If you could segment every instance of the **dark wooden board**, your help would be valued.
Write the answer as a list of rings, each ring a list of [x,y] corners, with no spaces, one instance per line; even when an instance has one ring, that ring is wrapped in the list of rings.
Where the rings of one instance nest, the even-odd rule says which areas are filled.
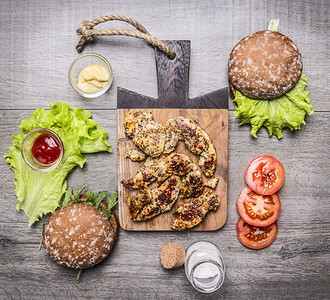
[[[190,99],[188,98],[189,84],[190,49],[190,41],[183,40],[177,41],[163,41],[172,49],[176,52],[176,57],[172,60],[168,58],[165,54],[157,49],[155,49],[155,56],[157,72],[158,94],[158,99],[144,95],[119,87],[117,89],[117,109],[136,108],[163,108],[210,109],[228,109],[228,89],[224,88]]]
[[[200,126],[209,134],[217,152],[217,162],[215,175],[220,177],[216,190],[221,199],[221,207],[215,212],[209,213],[200,225],[192,229],[197,231],[216,230],[222,227],[226,223],[227,207],[227,170],[228,148],[228,88],[220,89],[207,94],[190,99],[188,98],[189,87],[190,41],[163,41],[176,52],[176,57],[172,60],[159,50],[155,49],[158,89],[158,99],[139,94],[122,88],[118,88],[117,99],[118,153],[119,217],[121,226],[127,230],[160,230],[165,231],[170,230],[170,224],[174,219],[173,212],[174,208],[170,211],[145,222],[133,222],[130,218],[126,203],[127,197],[137,192],[123,187],[120,181],[135,175],[140,163],[135,163],[125,158],[126,152],[136,147],[130,139],[126,137],[124,130],[124,115],[131,109],[139,109],[153,113],[154,119],[158,122],[164,124],[168,119],[181,116],[197,120]],[[196,163],[198,159],[185,148],[181,141],[175,152],[186,154]],[[181,203],[179,201],[174,207]],[[208,180],[204,177],[204,182]]]

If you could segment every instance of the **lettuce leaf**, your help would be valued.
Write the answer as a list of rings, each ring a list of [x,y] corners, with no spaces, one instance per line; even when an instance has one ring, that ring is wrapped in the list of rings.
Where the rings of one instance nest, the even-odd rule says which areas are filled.
[[[282,96],[271,100],[261,100],[251,99],[243,95],[237,90],[234,101],[237,105],[235,108],[234,114],[236,118],[241,120],[240,125],[245,124],[251,124],[251,135],[257,138],[257,132],[262,125],[267,128],[270,136],[274,135],[278,137],[278,139],[282,138],[282,129],[288,127],[291,131],[300,129],[301,124],[305,124],[304,118],[307,112],[310,116],[314,112],[312,109],[312,104],[310,103],[309,92],[304,90],[307,86],[307,77],[303,72],[295,87]]]
[[[17,210],[22,209],[29,218],[29,227],[46,213],[53,212],[57,208],[61,199],[67,188],[66,176],[78,165],[81,169],[86,161],[83,155],[85,153],[93,153],[101,151],[113,152],[107,140],[108,135],[95,121],[91,119],[91,113],[81,108],[75,107],[69,107],[69,104],[57,102],[54,104],[50,104],[50,112],[40,108],[36,109],[31,118],[22,121],[20,127],[21,130],[19,134],[13,137],[13,146],[9,147],[8,153],[5,157],[11,168],[14,171],[16,180],[15,185],[15,191],[18,199]],[[49,172],[37,172],[28,167],[23,160],[20,151],[21,144],[26,134],[34,128],[47,128],[52,130],[60,136],[64,146],[64,156],[62,161],[58,167]]]

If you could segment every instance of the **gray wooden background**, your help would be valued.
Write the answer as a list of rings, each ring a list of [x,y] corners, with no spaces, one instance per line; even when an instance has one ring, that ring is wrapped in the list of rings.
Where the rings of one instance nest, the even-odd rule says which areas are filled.
[[[229,126],[228,217],[224,228],[214,232],[128,232],[120,230],[118,243],[110,257],[100,265],[84,272],[77,283],[75,271],[56,265],[43,250],[38,252],[42,222],[28,229],[25,213],[16,211],[16,197],[14,193],[14,174],[2,158],[0,162],[1,183],[0,188],[0,299],[7,299],[260,299],[325,299],[330,297],[329,200],[329,117],[330,113],[329,62],[329,1],[181,1],[122,0],[50,1],[7,1],[0,2],[0,129],[1,133],[0,154],[5,155],[12,142],[11,136],[18,133],[20,121],[29,117],[37,107],[49,108],[48,102],[66,101],[72,106],[79,106],[91,111],[95,120],[109,133],[109,141],[113,147],[113,154],[101,153],[87,156],[87,162],[83,170],[77,169],[68,177],[69,184],[76,189],[84,182],[96,191],[107,189],[111,191],[117,189],[116,94],[118,86],[151,96],[157,97],[156,73],[153,49],[143,41],[126,37],[103,37],[86,47],[83,53],[95,52],[105,56],[110,62],[114,71],[114,81],[110,90],[103,96],[93,100],[80,98],[70,87],[67,76],[69,65],[78,56],[75,46],[79,38],[74,34],[81,21],[113,13],[124,14],[137,19],[155,36],[161,39],[190,39],[191,43],[190,98],[227,86],[226,65],[231,48],[243,37],[256,31],[265,29],[272,18],[280,18],[279,31],[289,36],[298,46],[302,55],[315,112],[312,116],[306,118],[306,124],[300,131],[293,133],[285,130],[283,139],[269,138],[265,129],[260,130],[258,139],[251,138],[249,126],[239,127],[233,115],[234,105],[230,103]],[[272,154],[283,163],[286,171],[285,185],[279,192],[282,202],[278,234],[272,246],[255,252],[241,245],[236,236],[237,217],[236,199],[245,185],[244,173],[249,161],[261,154]],[[227,267],[226,279],[222,288],[214,294],[204,295],[194,290],[186,278],[183,268],[169,271],[162,268],[159,261],[159,251],[165,241],[177,241],[187,247],[193,242],[201,239],[210,240],[221,248]],[[132,28],[121,22],[113,22],[98,27]]]

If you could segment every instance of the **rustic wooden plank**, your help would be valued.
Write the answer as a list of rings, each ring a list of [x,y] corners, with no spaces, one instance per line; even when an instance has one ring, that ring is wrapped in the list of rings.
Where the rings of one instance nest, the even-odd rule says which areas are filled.
[[[209,135],[216,149],[217,155],[217,161],[215,175],[221,177],[215,191],[217,195],[221,198],[221,207],[215,212],[210,212],[202,223],[192,229],[197,231],[214,230],[221,228],[224,224],[226,220],[227,208],[227,167],[228,145],[228,110],[209,110],[168,109],[150,109],[147,111],[152,113],[155,121],[163,124],[169,119],[177,116],[181,116],[196,120],[198,120],[199,124]],[[174,219],[173,212],[176,206],[180,205],[180,201],[168,212],[144,222],[135,222],[130,219],[126,203],[126,199],[137,192],[123,187],[120,183],[120,181],[134,176],[140,164],[125,158],[127,151],[136,148],[132,141],[125,135],[124,126],[124,118],[129,109],[118,109],[118,175],[119,207],[119,220],[122,227],[127,230],[171,230],[170,225]],[[193,155],[186,149],[183,142],[179,142],[176,152],[184,154],[191,158],[192,161],[197,164],[199,157]],[[208,180],[204,175],[203,178],[204,183]]]
[[[80,97],[72,90],[67,79],[68,66],[79,54],[75,51],[75,46],[79,39],[75,32],[82,20],[89,20],[103,15],[117,12],[134,17],[140,22],[155,36],[161,39],[182,39],[191,40],[190,98],[227,86],[226,68],[229,54],[233,46],[244,36],[266,28],[270,19],[276,17],[280,19],[280,31],[290,37],[298,46],[303,56],[304,68],[308,78],[309,87],[316,111],[330,111],[327,87],[329,78],[324,68],[328,53],[327,37],[328,33],[329,5],[327,0],[316,1],[308,0],[293,3],[287,0],[265,1],[259,3],[254,1],[241,4],[237,1],[206,1],[204,6],[194,1],[181,1],[172,5],[167,2],[139,1],[134,5],[128,5],[126,0],[119,0],[109,5],[104,0],[100,0],[98,6],[91,0],[86,0],[83,7],[78,0],[67,2],[50,2],[44,5],[42,10],[38,9],[40,3],[36,0],[16,2],[5,0],[1,2],[0,19],[5,28],[1,32],[0,51],[3,55],[2,65],[0,69],[1,87],[0,104],[2,108],[16,108],[18,103],[20,108],[33,109],[40,106],[47,107],[49,101],[60,100],[67,100],[73,105],[82,105],[90,109],[116,108],[116,91],[118,86],[122,87],[157,98],[157,89],[156,72],[153,48],[144,42],[137,39],[124,37],[98,37],[94,43],[88,44],[82,53],[94,52],[99,53],[109,59],[114,71],[114,82],[108,93],[94,100],[87,100]],[[110,22],[103,27],[111,27],[133,29],[122,22]],[[57,30],[61,23],[61,31]]]
[[[157,72],[158,94],[159,108],[176,108],[181,107],[180,104],[184,103],[188,100],[189,90],[189,78],[190,56],[190,41],[162,41],[167,45],[176,53],[176,57],[173,59],[169,59],[164,53],[157,49],[156,50],[155,56]]]
[[[2,290],[2,295],[10,295],[14,298],[18,298],[20,293],[36,299],[48,297],[68,298],[83,294],[86,297],[98,298],[115,297],[122,299],[132,298],[140,299],[145,292],[144,298],[151,299],[164,298],[166,289],[171,286],[171,291],[166,295],[166,299],[174,299],[184,294],[186,299],[203,297],[192,288],[185,277],[183,268],[169,271],[162,268],[159,261],[159,252],[165,237],[159,238],[160,233],[150,232],[147,237],[144,233],[133,233],[121,231],[120,236],[121,240],[116,246],[110,257],[99,265],[83,272],[79,282],[75,278],[77,272],[73,270],[59,266],[50,259],[44,250],[38,251],[37,244],[0,244],[1,253],[12,253],[12,256],[0,255],[0,286]],[[208,233],[201,233],[197,236],[193,233],[185,233],[181,238],[181,242],[186,249],[194,240],[207,238],[219,245],[225,258],[227,268],[225,282],[222,288],[216,293],[208,296],[207,299],[217,299],[221,297],[232,299],[241,298],[243,292],[247,299],[253,298],[260,299],[267,295],[273,298],[287,298],[289,292],[297,298],[304,297],[316,299],[327,299],[326,289],[320,289],[320,285],[326,285],[328,281],[327,266],[324,262],[324,258],[329,258],[329,249],[323,241],[323,246],[314,246],[306,250],[303,245],[297,247],[297,243],[304,243],[306,237],[317,243],[317,238],[312,231],[316,231],[320,234],[326,234],[326,230],[314,225],[306,236],[295,234],[299,228],[299,223],[277,237],[273,245],[263,250],[255,251],[243,247],[236,239],[232,240],[233,225],[224,227],[221,233],[221,239],[217,234],[210,238]],[[285,257],[283,249],[298,254]],[[171,234],[167,240],[177,241],[175,235]],[[125,280],[121,275],[125,269]],[[146,253],[146,243],[149,247]]]
[[[79,106],[93,111],[93,116],[110,135],[109,140],[115,150],[113,154],[89,155],[84,170],[75,169],[68,179],[73,188],[78,188],[82,182],[88,182],[97,190],[105,188],[113,190],[117,185],[116,101],[117,86],[119,86],[157,99],[157,87],[154,49],[143,41],[125,37],[101,37],[87,46],[83,53],[96,52],[108,58],[114,70],[114,82],[109,91],[101,97],[91,100],[80,98],[71,88],[67,79],[68,66],[78,55],[74,47],[79,39],[75,33],[81,21],[112,13],[121,13],[136,18],[155,36],[161,39],[191,40],[190,89],[188,97],[192,98],[227,86],[226,72],[228,56],[232,48],[242,37],[267,27],[269,20],[275,17],[280,19],[279,31],[290,37],[299,47],[308,79],[310,94],[316,113],[306,119],[306,125],[293,134],[285,130],[283,139],[269,138],[265,129],[261,129],[257,140],[249,136],[249,126],[238,127],[239,122],[229,112],[228,214],[226,224],[217,232],[185,232],[179,235],[172,232],[136,232],[120,231],[119,241],[110,258],[100,265],[83,274],[79,283],[75,279],[76,272],[56,265],[48,258],[45,252],[36,250],[39,242],[41,223],[29,229],[25,215],[16,211],[12,172],[4,160],[0,161],[1,183],[0,234],[0,299],[110,299],[309,299],[328,299],[330,294],[329,279],[329,190],[329,103],[328,42],[330,4],[328,0],[315,1],[311,0],[297,1],[278,0],[272,1],[179,1],[175,2],[140,0],[128,4],[127,0],[109,1],[49,1],[42,4],[38,0],[22,1],[3,0],[0,11],[1,28],[0,51],[2,55],[0,73],[0,132],[1,136],[0,153],[5,154],[11,142],[11,134],[17,134],[20,120],[29,116],[36,107],[48,108],[48,102],[67,101],[73,106]],[[286,181],[280,192],[282,203],[278,235],[271,247],[258,251],[246,249],[236,239],[235,226],[238,216],[235,205],[236,198],[245,184],[244,177],[245,168],[254,156],[268,153],[281,160],[286,169]],[[187,281],[182,268],[166,272],[160,265],[158,259],[160,247],[166,241],[180,242],[186,247],[192,242],[201,239],[213,241],[221,247],[227,265],[227,274],[224,285],[216,294],[203,295],[194,290]],[[111,27],[133,29],[128,24],[112,22]],[[230,112],[235,104],[229,101]]]
[[[185,102],[172,102],[167,104],[167,108],[181,108],[194,109],[192,108],[201,109],[228,109],[228,95],[229,93],[228,88],[224,88],[186,100]],[[149,109],[156,108],[160,108],[160,104],[158,99],[137,93],[120,87],[118,87],[117,92],[117,109],[133,108],[131,109],[138,108],[136,109],[143,108]]]

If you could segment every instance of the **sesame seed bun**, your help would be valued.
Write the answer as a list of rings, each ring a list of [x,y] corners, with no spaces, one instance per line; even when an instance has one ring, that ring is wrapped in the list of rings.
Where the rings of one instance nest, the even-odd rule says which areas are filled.
[[[59,264],[65,266],[77,269],[82,269],[91,267],[99,263],[109,255],[115,244],[118,234],[119,225],[115,214],[113,212],[109,220],[98,208],[82,203],[71,203],[63,208],[57,209],[44,226],[43,235],[43,245],[50,257]],[[105,210],[108,204],[102,200],[101,205]]]
[[[276,31],[264,30],[255,33],[244,38],[238,42],[231,52],[228,63],[229,87],[238,90],[247,97],[255,99],[273,99],[282,96],[296,84],[300,77],[302,72],[302,62],[301,55],[296,45],[286,36]]]

